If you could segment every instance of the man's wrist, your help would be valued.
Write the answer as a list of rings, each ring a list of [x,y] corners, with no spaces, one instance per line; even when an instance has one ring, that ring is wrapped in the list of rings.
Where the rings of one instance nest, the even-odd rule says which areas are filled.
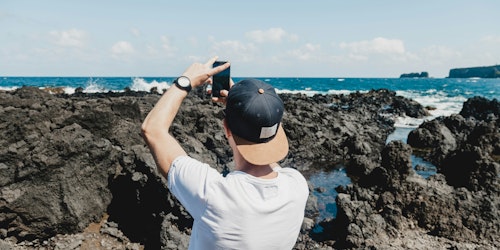
[[[186,76],[181,76],[176,79],[175,79],[173,83],[174,83],[176,87],[187,92],[188,93],[191,91],[192,87],[190,79]]]

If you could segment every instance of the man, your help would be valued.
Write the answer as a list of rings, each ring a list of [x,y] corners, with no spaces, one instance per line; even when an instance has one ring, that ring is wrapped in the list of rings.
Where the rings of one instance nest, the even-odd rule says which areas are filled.
[[[305,206],[309,192],[305,178],[295,169],[279,167],[277,163],[288,154],[288,142],[281,124],[284,106],[281,100],[270,85],[255,79],[244,80],[232,87],[229,92],[224,90],[220,93],[223,98],[213,100],[226,102],[224,125],[225,134],[233,153],[235,169],[225,177],[210,166],[188,156],[179,144],[168,132],[180,105],[191,89],[212,81],[210,77],[229,67],[229,63],[212,68],[215,57],[204,64],[196,63],[190,66],[174,83],[160,99],[148,115],[142,125],[143,136],[153,155],[160,172],[167,178],[169,189],[183,205],[194,219],[189,249],[291,249],[295,244],[303,220]]]

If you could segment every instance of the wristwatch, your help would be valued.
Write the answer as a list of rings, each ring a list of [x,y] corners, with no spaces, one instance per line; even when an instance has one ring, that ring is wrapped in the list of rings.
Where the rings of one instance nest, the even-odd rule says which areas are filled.
[[[181,76],[174,80],[174,84],[179,88],[183,90],[184,90],[189,93],[192,88],[190,79],[188,77],[184,76]]]

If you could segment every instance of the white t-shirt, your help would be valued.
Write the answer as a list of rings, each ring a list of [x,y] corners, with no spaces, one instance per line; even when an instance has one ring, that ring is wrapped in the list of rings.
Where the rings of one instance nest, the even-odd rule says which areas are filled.
[[[260,250],[279,249],[292,249],[295,244],[303,221],[306,202],[309,192],[305,178],[296,169],[276,167],[274,171],[278,172],[277,177],[272,179],[261,179],[240,171],[233,171],[225,177],[208,165],[187,156],[180,156],[173,162],[168,174],[168,188],[184,206],[194,219],[189,249],[256,249]]]

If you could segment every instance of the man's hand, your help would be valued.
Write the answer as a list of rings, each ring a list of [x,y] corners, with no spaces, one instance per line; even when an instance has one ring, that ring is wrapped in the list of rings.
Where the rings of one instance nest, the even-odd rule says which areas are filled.
[[[216,56],[209,60],[204,64],[199,63],[195,63],[188,67],[182,75],[187,77],[191,80],[191,84],[193,88],[197,87],[206,83],[212,83],[212,76],[226,69],[230,66],[229,62],[214,68],[212,68],[213,63],[219,58]]]
[[[224,89],[222,90],[220,90],[220,97],[212,97],[212,101],[215,102],[224,103],[225,105],[226,101],[226,97],[228,96],[229,91]],[[231,77],[230,80],[230,84],[229,86],[231,90],[232,86],[233,88],[234,82]],[[208,94],[211,94],[211,90],[210,91],[209,89]]]

